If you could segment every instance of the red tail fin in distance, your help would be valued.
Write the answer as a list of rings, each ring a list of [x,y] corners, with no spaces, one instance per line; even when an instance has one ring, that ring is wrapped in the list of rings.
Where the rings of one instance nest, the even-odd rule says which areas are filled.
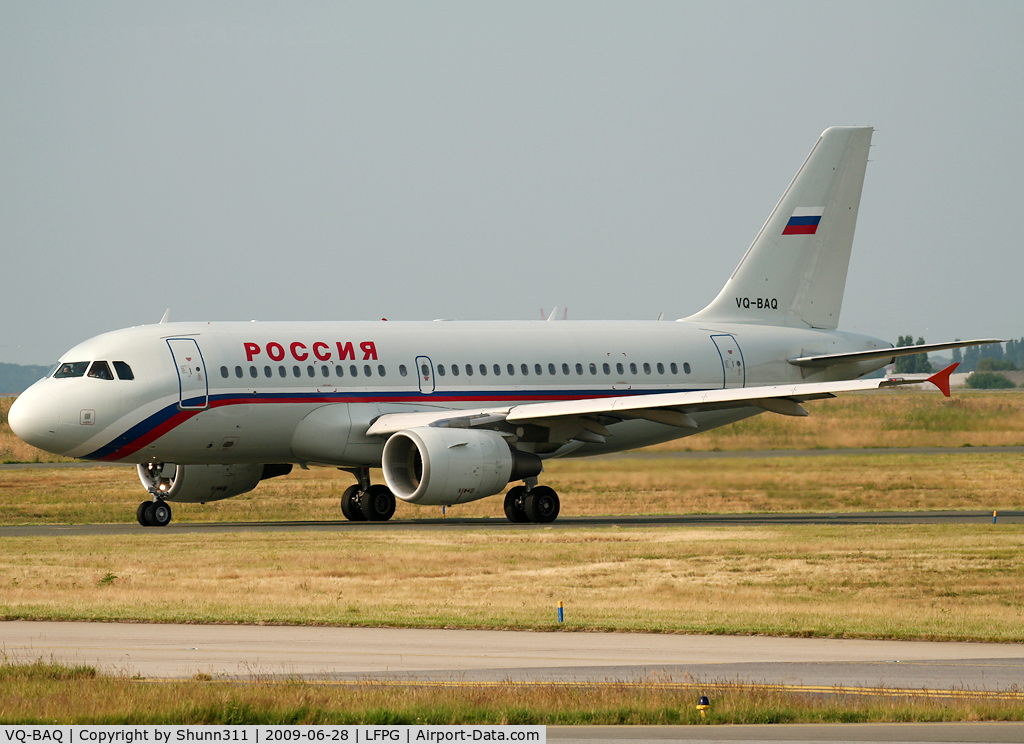
[[[955,369],[959,366],[959,363],[954,363],[928,378],[927,381],[933,384],[942,392],[945,397],[950,397],[950,376]]]

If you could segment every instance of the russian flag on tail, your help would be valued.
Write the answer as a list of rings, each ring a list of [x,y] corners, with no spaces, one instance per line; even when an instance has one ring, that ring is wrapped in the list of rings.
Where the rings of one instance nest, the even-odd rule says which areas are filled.
[[[795,209],[783,231],[782,235],[811,235],[815,234],[824,211],[824,207],[800,207]]]

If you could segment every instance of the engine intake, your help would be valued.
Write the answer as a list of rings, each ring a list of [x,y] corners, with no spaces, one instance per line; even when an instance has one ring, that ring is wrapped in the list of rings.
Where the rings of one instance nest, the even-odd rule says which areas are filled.
[[[151,494],[155,488],[159,497],[167,501],[194,503],[220,500],[246,493],[254,489],[261,480],[286,474],[291,471],[292,465],[267,464],[199,465],[176,465],[172,463],[150,463],[138,465],[138,473],[143,486]]]
[[[468,502],[498,493],[511,481],[535,476],[542,471],[541,460],[534,454],[515,450],[496,432],[448,428],[418,427],[397,432],[388,439],[383,450],[382,463],[385,480],[395,496],[408,502],[424,505],[449,505]]]

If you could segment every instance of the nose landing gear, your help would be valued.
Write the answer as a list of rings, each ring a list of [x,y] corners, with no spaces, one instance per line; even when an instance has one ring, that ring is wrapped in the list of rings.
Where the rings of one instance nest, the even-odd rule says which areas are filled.
[[[143,527],[152,526],[163,527],[170,523],[172,518],[172,514],[170,506],[164,500],[156,499],[158,500],[142,502],[138,507],[136,513],[137,520]]]

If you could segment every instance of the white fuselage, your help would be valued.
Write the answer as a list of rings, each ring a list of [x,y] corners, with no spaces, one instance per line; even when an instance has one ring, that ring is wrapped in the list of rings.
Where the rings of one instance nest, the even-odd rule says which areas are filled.
[[[84,375],[40,380],[20,397],[11,413],[23,438],[44,450],[83,459],[130,463],[165,462],[207,464],[252,463],[307,463],[350,467],[379,465],[385,438],[366,436],[367,427],[381,414],[516,405],[524,403],[857,378],[883,366],[885,360],[864,361],[810,373],[786,361],[796,357],[887,348],[886,341],[846,333],[760,325],[641,321],[337,322],[170,323],[137,327],[99,335],[69,350],[61,362],[123,362],[131,368],[133,379],[100,379]],[[615,422],[607,441],[522,445],[542,456],[585,455],[628,449],[697,433],[760,413],[762,408],[749,407],[695,414],[699,429],[684,429],[644,420]],[[330,429],[297,434],[309,413],[331,405]]]

